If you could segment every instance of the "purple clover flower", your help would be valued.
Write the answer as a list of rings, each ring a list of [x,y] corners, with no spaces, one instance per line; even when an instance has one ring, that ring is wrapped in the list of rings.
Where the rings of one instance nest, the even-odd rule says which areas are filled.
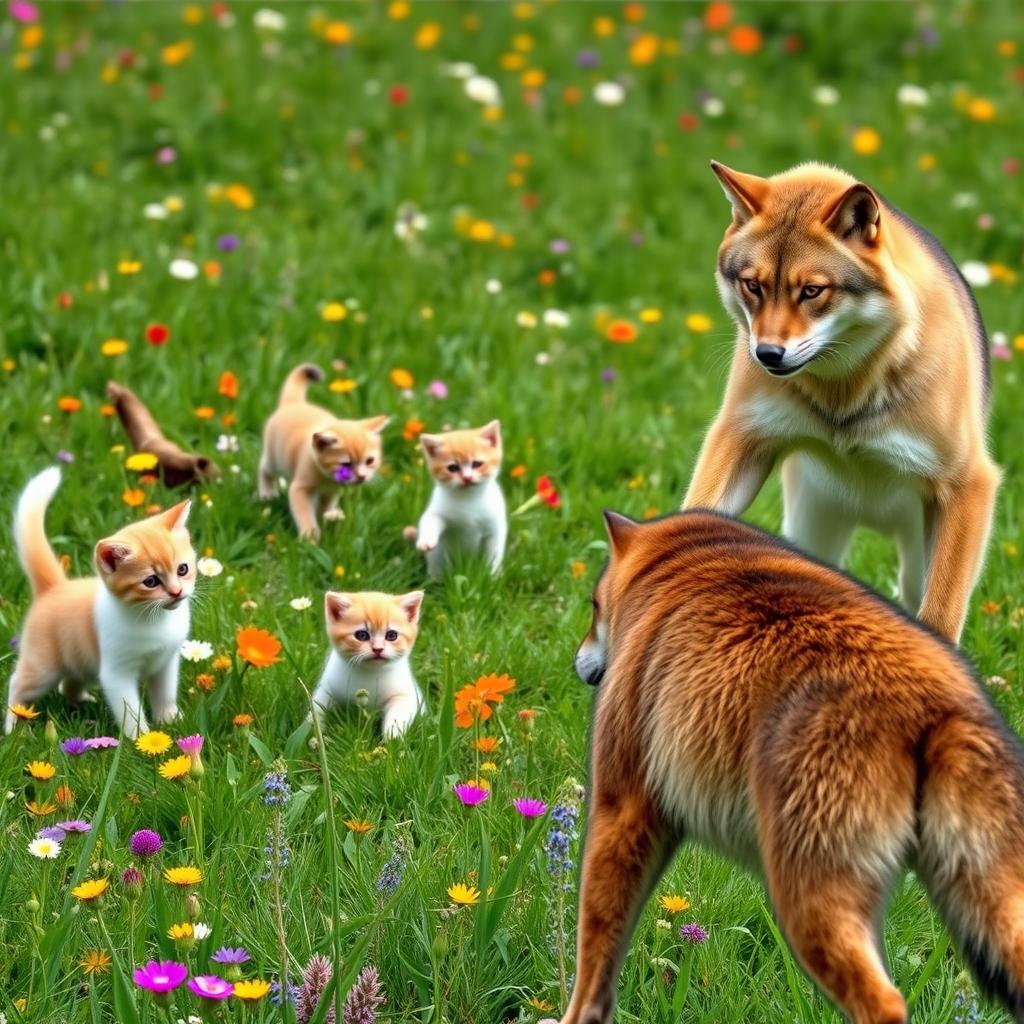
[[[333,475],[335,480],[341,484],[347,484],[352,482],[355,478],[355,474],[351,466],[345,465],[339,465],[335,470]]]
[[[239,236],[235,234],[226,234],[219,237],[216,242],[217,249],[223,252],[229,252],[238,249],[241,243]]]
[[[75,833],[80,834],[89,833],[92,827],[90,823],[83,819],[72,819],[65,821],[59,822],[56,827],[62,830],[66,833]]]
[[[134,833],[129,840],[129,848],[133,855],[141,857],[152,857],[162,849],[163,841],[159,833],[150,829],[142,829]]]
[[[72,737],[60,743],[61,748],[65,754],[73,757],[77,757],[83,755],[90,749],[88,743],[85,739],[78,737]]]
[[[708,939],[708,932],[698,924],[694,923],[688,923],[680,926],[678,930],[680,938],[685,942],[694,945],[704,944]]]

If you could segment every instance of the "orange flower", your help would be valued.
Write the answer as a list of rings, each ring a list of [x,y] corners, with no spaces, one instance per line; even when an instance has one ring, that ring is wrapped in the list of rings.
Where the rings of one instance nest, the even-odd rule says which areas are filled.
[[[483,753],[492,753],[496,751],[501,742],[498,737],[490,736],[483,736],[473,742],[473,748]]]
[[[401,368],[396,368],[390,371],[390,381],[397,387],[403,389],[408,389],[413,387],[415,382],[413,375],[408,370]]]
[[[116,413],[116,409],[112,404],[104,403],[99,408],[100,415],[107,418],[113,417]]]
[[[406,422],[403,432],[403,436],[405,440],[409,441],[413,440],[423,431],[425,424],[421,421],[415,419],[411,419]]]
[[[201,673],[196,676],[195,682],[197,686],[206,692],[212,691],[215,687],[215,678],[212,674],[206,673]]]
[[[225,371],[220,374],[218,386],[218,391],[220,395],[230,399],[236,399],[239,393],[238,380],[235,374],[230,371]]]
[[[138,507],[145,501],[146,495],[144,491],[137,489],[126,489],[122,495],[122,501],[130,507]]]
[[[34,801],[30,801],[25,804],[26,810],[31,814],[38,817],[44,817],[50,815],[57,809],[57,805],[52,803],[38,803]]]
[[[729,33],[728,39],[731,47],[736,53],[746,55],[755,54],[762,46],[762,36],[758,29],[748,25],[736,25]]]
[[[610,341],[621,344],[628,344],[634,342],[637,336],[637,331],[634,325],[628,321],[624,320],[612,320],[608,325],[606,329],[606,338]]]
[[[704,23],[706,28],[711,31],[723,29],[731,22],[733,14],[733,7],[731,3],[716,0],[709,4],[704,13]]]
[[[74,413],[80,410],[82,405],[81,401],[77,398],[72,396],[63,396],[58,399],[57,406],[60,411],[67,413]]]
[[[518,479],[526,475],[527,469],[525,465],[521,464],[518,464],[509,471],[509,475],[511,478]]]
[[[234,716],[232,723],[236,727],[245,727],[251,725],[253,721],[253,716],[246,713],[241,713]]]
[[[502,703],[504,699],[504,694],[515,688],[515,681],[504,674],[500,676],[492,675],[482,676],[474,683],[468,684],[459,690],[455,695],[456,723],[460,728],[468,728],[476,721],[487,721],[493,713],[490,705]]]
[[[209,406],[201,406],[195,409],[195,414],[199,419],[208,420],[213,418],[215,414],[215,410]]]
[[[266,630],[252,627],[243,627],[238,630],[236,634],[237,651],[240,658],[257,668],[267,667],[276,663],[281,660],[278,656],[281,649],[281,643],[275,636]]]
[[[75,799],[75,795],[72,789],[66,785],[59,785],[54,796],[59,806],[66,808],[74,805]]]

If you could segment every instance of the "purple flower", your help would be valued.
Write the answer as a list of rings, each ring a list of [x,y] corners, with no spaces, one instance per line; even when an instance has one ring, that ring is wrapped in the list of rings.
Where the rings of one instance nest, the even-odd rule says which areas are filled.
[[[215,975],[198,975],[189,979],[187,988],[194,994],[204,999],[215,1001],[221,1001],[230,997],[234,989],[234,984]]]
[[[685,942],[695,945],[704,944],[708,939],[708,933],[699,925],[695,923],[690,923],[680,926],[678,931],[680,938]]]
[[[103,749],[115,747],[119,745],[119,741],[117,738],[108,736],[91,737],[85,741],[89,749]]]
[[[618,374],[616,370],[612,368],[606,368],[601,371],[600,378],[605,383],[613,383],[618,378]]]
[[[459,784],[453,787],[453,792],[465,806],[476,806],[488,799],[490,794],[488,790],[472,784]]]
[[[20,639],[18,635],[13,635],[9,641],[9,647],[13,650],[17,650],[19,647]]]
[[[48,826],[41,829],[36,833],[37,838],[46,839],[57,842],[63,842],[66,838],[66,834],[62,828],[56,825],[54,826]]]
[[[251,958],[248,952],[242,947],[221,947],[210,958],[212,962],[222,965],[240,965],[249,962]]]
[[[448,397],[449,391],[445,382],[439,379],[435,379],[430,382],[427,389],[428,393],[433,397],[439,399],[444,399]]]
[[[141,894],[144,884],[144,877],[139,869],[132,864],[122,872],[121,879],[122,884],[128,891],[130,895],[136,895]]]
[[[547,811],[547,806],[543,800],[532,798],[521,798],[513,801],[514,808],[525,818],[534,818],[542,816]]]
[[[177,152],[172,146],[163,146],[158,149],[154,155],[154,160],[157,165],[165,166],[174,163],[177,158]]]
[[[216,241],[216,245],[219,250],[225,252],[235,251],[240,246],[241,242],[239,236],[235,234],[227,234],[219,237]]]
[[[565,254],[569,252],[571,248],[570,242],[568,240],[561,238],[553,239],[549,244],[549,249],[554,254]]]
[[[179,748],[182,752],[191,756],[195,755],[198,756],[202,751],[204,740],[204,736],[196,734],[191,736],[179,738],[176,742]]]
[[[301,985],[298,989],[296,997],[296,1017],[298,1024],[308,1024],[314,1015],[324,992],[333,974],[333,968],[330,960],[322,954],[314,954],[308,962],[303,972]],[[325,1024],[335,1024],[335,1013],[332,1005],[325,1017]]]
[[[56,458],[61,463],[69,464],[73,462],[75,457],[73,453],[67,450],[62,449],[57,451]]]
[[[169,992],[181,985],[187,976],[188,970],[186,965],[172,961],[166,961],[162,962],[150,961],[144,967],[135,969],[133,976],[136,985],[154,993],[164,993]]]
[[[91,823],[82,819],[73,819],[57,823],[57,827],[68,833],[76,833],[81,834],[91,832]]]
[[[90,749],[87,741],[79,737],[73,737],[61,742],[60,746],[64,753],[73,757],[78,757],[85,753]]]
[[[343,1024],[375,1024],[378,1008],[386,1002],[377,970],[372,966],[367,966],[360,973],[348,994],[342,1012]]]
[[[135,856],[144,857],[151,857],[160,851],[164,843],[159,833],[150,829],[142,829],[134,833],[129,839],[129,849]]]
[[[355,474],[351,466],[345,465],[339,465],[335,470],[333,476],[338,483],[345,484],[349,483],[355,478]]]
[[[594,49],[585,49],[578,52],[576,58],[576,63],[578,67],[586,69],[598,66],[600,59],[599,54]]]

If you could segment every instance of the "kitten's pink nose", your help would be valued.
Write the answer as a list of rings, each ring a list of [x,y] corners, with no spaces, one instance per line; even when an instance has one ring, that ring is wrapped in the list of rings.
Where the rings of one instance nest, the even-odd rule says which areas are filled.
[[[470,475],[462,474],[461,478],[464,484],[468,484],[473,483],[473,477]]]
[[[356,476],[357,482],[362,483],[367,479],[367,475],[364,473],[357,473]]]
[[[171,598],[176,600],[181,597],[182,593],[180,589],[176,590],[172,590],[168,589],[168,593]]]
[[[375,656],[382,656],[384,649],[383,647],[373,646],[372,650]]]

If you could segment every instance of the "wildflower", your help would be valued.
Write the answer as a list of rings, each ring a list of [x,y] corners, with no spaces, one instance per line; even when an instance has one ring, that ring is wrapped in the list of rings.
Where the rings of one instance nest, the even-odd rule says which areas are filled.
[[[144,877],[138,868],[133,865],[127,868],[122,872],[121,879],[122,885],[131,899],[141,894],[144,886]]]
[[[544,311],[542,315],[543,323],[547,326],[557,329],[564,329],[570,327],[571,319],[569,314],[562,310],[550,308]]]
[[[237,649],[239,657],[254,667],[259,668],[267,667],[280,661],[278,655],[281,649],[281,643],[275,636],[266,630],[252,627],[243,627],[238,630],[236,634]]]
[[[186,640],[181,644],[180,651],[181,656],[184,660],[195,663],[205,660],[211,657],[213,653],[213,647],[208,641]]]
[[[197,734],[180,738],[176,741],[179,748],[182,752],[192,758],[198,757],[203,749],[204,741],[204,736]]]
[[[345,21],[336,20],[328,22],[323,31],[323,38],[330,44],[336,46],[341,46],[349,44],[352,40],[353,34],[351,27]]]
[[[162,731],[149,731],[136,738],[135,745],[138,751],[149,756],[156,756],[166,753],[172,746],[171,737]]]
[[[163,346],[170,338],[170,330],[166,325],[159,323],[150,323],[145,330],[145,337],[148,343],[155,347]]]
[[[475,740],[472,744],[473,748],[483,753],[492,753],[497,750],[501,742],[498,737],[490,736],[484,736]]]
[[[193,261],[183,258],[179,258],[171,261],[168,269],[172,277],[181,280],[193,280],[199,275],[199,268]]]
[[[174,924],[168,929],[168,937],[188,949],[192,944],[194,937],[193,925],[189,922]]]
[[[930,97],[927,89],[912,83],[904,83],[899,88],[897,92],[897,100],[902,106],[909,107],[922,107],[928,104]]]
[[[315,1014],[324,992],[333,975],[333,967],[330,960],[322,954],[313,954],[303,971],[301,984],[296,992],[296,1016],[297,1024],[307,1024]],[[325,1020],[333,1022],[333,1010],[329,1010]]]
[[[342,1013],[343,1024],[374,1024],[377,1018],[377,1009],[386,1002],[377,970],[372,966],[367,966],[361,971],[346,998]]]
[[[467,98],[484,106],[500,106],[502,100],[499,86],[494,80],[483,75],[475,74],[466,79],[463,86],[464,92]]]
[[[421,434],[425,427],[424,421],[415,419],[406,420],[403,430],[403,438],[408,441],[412,441]]]
[[[197,560],[197,570],[199,574],[208,577],[215,577],[220,575],[223,571],[223,565],[217,559],[209,557],[204,557]],[[217,667],[216,660],[213,667]]]
[[[236,981],[234,984],[233,995],[237,998],[247,1001],[256,1001],[266,996],[270,989],[270,983],[264,980],[254,979]]]
[[[123,354],[128,351],[129,347],[128,342],[122,339],[108,339],[103,342],[100,348],[101,354],[107,357],[115,357]]]
[[[116,737],[104,736],[100,736],[87,739],[86,744],[90,750],[95,749],[104,749],[118,746],[120,741]]]
[[[81,902],[90,902],[95,900],[102,896],[109,886],[109,882],[107,878],[101,878],[99,879],[87,880],[72,889],[72,895]]]
[[[822,106],[834,106],[840,101],[840,92],[834,87],[827,84],[822,84],[815,87],[812,93],[812,97],[814,102]]]
[[[550,818],[552,824],[544,845],[545,852],[547,856],[547,871],[556,878],[564,878],[572,872],[574,865],[570,855],[572,842],[577,838],[576,823],[579,811],[578,801],[568,799],[559,803],[553,808]]]
[[[25,771],[34,779],[38,781],[46,781],[52,778],[56,771],[55,766],[48,762],[35,761],[28,763],[25,767]]]
[[[175,781],[180,780],[189,775],[192,764],[191,758],[187,756],[180,756],[168,760],[162,763],[159,767],[159,774],[165,779],[169,781]]]
[[[321,314],[323,320],[330,323],[343,321],[348,315],[348,311],[345,305],[340,302],[329,302],[324,307]]]
[[[408,389],[413,387],[415,383],[414,377],[408,370],[401,368],[395,368],[390,371],[389,377],[392,383],[395,386],[401,389]]]
[[[310,598],[306,596],[290,599],[289,604],[293,610],[300,611],[308,610],[311,606],[312,602]]]
[[[136,452],[127,457],[124,463],[126,470],[138,472],[148,472],[156,469],[159,463],[156,455],[148,452]]]
[[[150,961],[144,967],[136,968],[133,974],[133,979],[136,985],[150,992],[157,993],[165,993],[174,990],[184,982],[188,973],[187,965],[171,961],[160,962]]]
[[[212,962],[222,965],[227,966],[233,965],[237,966],[249,962],[251,958],[247,950],[242,947],[220,947],[210,958]]]
[[[436,22],[425,22],[419,26],[414,37],[414,44],[417,49],[424,50],[428,50],[434,47],[440,39],[443,31],[442,26]]]
[[[163,841],[158,832],[150,829],[142,829],[133,833],[129,840],[129,850],[134,856],[146,858],[156,855],[163,847]]]
[[[287,805],[290,801],[292,793],[287,777],[286,770],[282,767],[274,767],[264,776],[264,793],[263,802],[270,806],[280,806]]]
[[[107,950],[103,949],[92,949],[85,952],[84,956],[79,965],[87,975],[92,975],[105,973],[110,970],[111,958]]]
[[[966,108],[966,112],[969,118],[979,122],[991,122],[997,117],[997,109],[995,105],[992,101],[985,98],[975,97],[969,101]]]
[[[547,811],[547,806],[545,802],[539,799],[527,798],[513,800],[513,807],[525,818],[533,818],[542,816]]]
[[[527,1001],[528,1005],[534,1009],[543,1012],[551,1011],[555,1008],[552,1002],[537,997],[530,997]]]
[[[63,844],[68,835],[58,825],[44,827],[36,833],[36,838],[41,839],[45,839]]]
[[[374,827],[372,822],[365,820],[349,819],[344,822],[347,829],[352,832],[358,834],[364,834],[370,831]]]
[[[684,912],[690,907],[690,901],[684,897],[673,895],[665,895],[659,898],[659,903],[663,909],[670,913],[674,914]]]
[[[626,95],[625,89],[619,82],[611,81],[603,81],[595,85],[593,91],[593,98],[599,105],[610,107],[620,106],[625,101]]]
[[[235,727],[242,728],[246,728],[251,725],[254,719],[252,715],[245,713],[241,713],[234,716],[232,723]]]
[[[852,147],[857,155],[874,155],[881,147],[882,140],[880,135],[874,128],[862,127],[855,132],[851,141]]]
[[[217,237],[216,246],[221,252],[229,252],[238,249],[241,244],[241,240],[237,234],[228,234]]]
[[[455,695],[456,723],[460,728],[469,728],[475,720],[482,722],[488,720],[492,714],[491,704],[501,704],[504,700],[504,694],[515,688],[515,682],[507,674],[499,676],[493,675],[482,676],[475,683],[469,684],[459,690]]]
[[[188,987],[191,992],[203,999],[214,1001],[221,1001],[230,997],[234,988],[232,983],[215,975],[199,975],[188,979]]]
[[[164,873],[164,877],[167,882],[182,887],[187,887],[196,885],[202,881],[203,875],[201,870],[192,866],[181,866],[165,869]]]
[[[694,945],[704,944],[708,939],[708,934],[699,924],[693,923],[689,923],[680,926],[678,933],[681,939],[685,942]]]
[[[123,502],[130,507],[137,507],[143,504],[146,499],[146,495],[143,490],[134,488],[124,490],[121,497]]]
[[[542,475],[537,479],[536,491],[537,495],[551,508],[558,508],[560,504],[560,495],[548,476]]]
[[[27,811],[31,814],[38,817],[43,817],[53,813],[57,809],[56,804],[48,803],[39,803],[35,801],[28,801],[25,805]]]
[[[392,855],[382,867],[376,883],[377,890],[386,896],[391,896],[398,888],[409,853],[407,838],[401,833],[394,839]]]
[[[82,405],[81,401],[77,398],[72,396],[63,396],[58,399],[57,406],[60,411],[67,413],[74,413],[80,410]]]
[[[62,821],[57,823],[56,827],[60,829],[67,835],[87,834],[91,831],[92,827],[90,823],[83,819],[73,819]]]
[[[21,703],[9,706],[9,711],[14,715],[16,719],[23,721],[31,721],[39,717],[40,712],[34,710],[31,706],[27,706]]]
[[[712,321],[707,315],[700,313],[694,313],[688,315],[685,319],[685,326],[691,331],[695,333],[706,333],[712,328]]]
[[[478,903],[481,895],[478,889],[466,885],[462,883],[455,883],[447,889],[447,894],[453,903],[460,906],[472,906]]]
[[[28,850],[30,854],[39,859],[56,859],[61,852],[62,848],[61,843],[53,839],[37,837],[28,844]]]
[[[762,35],[755,27],[747,25],[737,25],[729,31],[728,38],[730,47],[738,54],[749,55],[756,53],[762,47]]]
[[[455,785],[452,791],[460,800],[464,806],[476,806],[488,799],[490,794],[488,790],[477,785],[469,783]]]

